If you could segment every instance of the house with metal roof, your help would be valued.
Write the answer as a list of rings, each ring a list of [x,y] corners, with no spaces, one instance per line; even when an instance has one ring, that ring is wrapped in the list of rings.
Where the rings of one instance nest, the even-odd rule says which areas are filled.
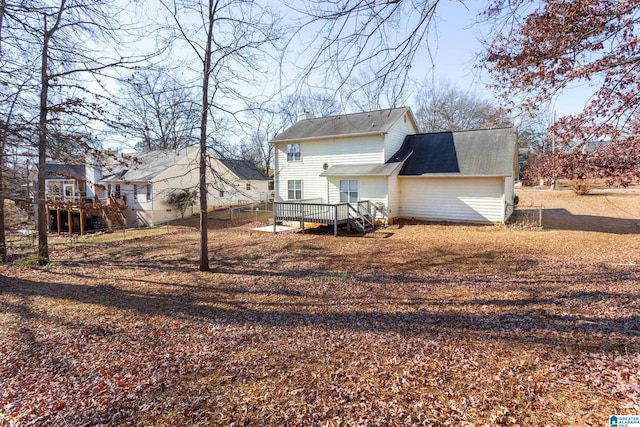
[[[366,232],[375,221],[393,222],[401,218],[443,221],[466,221],[484,223],[504,222],[513,212],[514,183],[517,178],[516,132],[514,128],[489,129],[425,134],[420,133],[410,108],[396,108],[378,111],[319,118],[300,117],[297,123],[271,140],[275,150],[275,220],[293,221],[302,217],[302,222],[321,222],[335,225],[345,224]],[[323,221],[323,211],[328,216]]]

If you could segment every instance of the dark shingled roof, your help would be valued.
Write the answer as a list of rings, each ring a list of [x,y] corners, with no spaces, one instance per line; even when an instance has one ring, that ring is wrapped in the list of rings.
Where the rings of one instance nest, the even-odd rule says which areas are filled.
[[[233,173],[242,180],[270,180],[255,164],[248,160],[219,159],[219,161],[223,164]]]
[[[298,122],[275,137],[271,142],[274,143],[285,141],[294,141],[312,138],[319,138],[365,134],[377,134],[387,132],[395,122],[405,114],[411,110],[407,107],[368,112],[299,120]]]
[[[55,164],[46,163],[45,168],[45,179],[63,179],[86,180],[85,165]]]
[[[436,174],[482,176],[508,176],[513,175],[516,144],[516,133],[514,128],[500,128],[465,131],[407,135],[400,149],[391,157],[387,163],[405,161],[399,175],[404,176],[419,176],[425,174]]]

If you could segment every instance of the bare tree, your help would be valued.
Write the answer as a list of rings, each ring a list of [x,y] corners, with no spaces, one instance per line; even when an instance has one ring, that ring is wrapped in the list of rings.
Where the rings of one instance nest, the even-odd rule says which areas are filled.
[[[373,71],[367,72],[361,71],[357,75],[352,77],[341,93],[345,93],[345,102],[357,111],[371,111],[389,108],[394,108],[407,105],[409,96],[404,86],[404,82],[397,79],[391,79],[388,81],[372,78]]]
[[[210,147],[208,143],[211,137],[209,133],[210,127],[215,131],[219,115],[224,114],[234,116],[238,111],[234,104],[246,98],[244,90],[258,72],[260,56],[264,55],[268,47],[272,47],[278,36],[278,29],[274,15],[267,9],[256,3],[239,0],[162,0],[162,4],[171,17],[177,35],[190,49],[197,59],[200,69],[195,71],[201,78],[200,133],[199,139],[200,153],[199,161],[200,243],[200,257],[199,270],[209,271],[207,207],[207,153]],[[200,24],[194,26],[193,22]]]
[[[419,90],[416,100],[415,114],[418,124],[423,131],[428,132],[453,131],[465,130],[486,127],[495,127],[506,123],[507,121],[503,112],[491,102],[473,93],[462,91],[451,84],[446,82],[431,85],[427,83]]]
[[[26,95],[30,87],[30,81],[33,76],[31,58],[22,51],[23,45],[18,33],[19,26],[13,17],[13,10],[16,4],[2,0],[0,4],[0,262],[7,261],[4,201],[6,196],[4,171],[7,163],[7,156],[10,151],[15,152],[17,144],[27,125],[23,112]]]
[[[273,164],[274,147],[268,142],[278,133],[282,130],[282,117],[275,111],[266,107],[259,107],[251,109],[247,117],[248,129],[247,136],[240,145],[240,158],[252,161],[267,173]]]
[[[9,140],[14,135],[16,123],[15,122],[15,112],[20,94],[20,89],[18,89],[9,100],[6,111],[3,111],[2,123],[0,121],[0,262],[7,262],[7,253],[5,227],[5,214],[4,203],[6,195],[5,194],[4,175],[5,161]]]
[[[306,52],[313,55],[300,69],[303,79],[312,80],[313,76],[321,74],[325,77],[321,86],[342,89],[355,77],[359,79],[359,86],[384,88],[392,85],[394,94],[403,94],[409,81],[408,71],[412,66],[417,53],[428,49],[430,37],[435,36],[435,23],[436,13],[440,0],[393,1],[363,0],[310,0],[300,3],[291,2],[289,7],[303,16],[302,23],[289,44],[289,50],[295,50],[295,46],[302,44]],[[305,36],[308,31],[313,37]]]
[[[547,153],[552,151],[552,136],[549,128],[552,124],[548,114],[538,113],[534,114],[521,117],[517,127],[519,131],[518,136],[519,145],[523,148],[527,148],[535,153]]]
[[[119,119],[116,126],[122,133],[137,140],[136,149],[140,151],[149,151],[158,149],[171,150],[189,146],[198,141],[195,132],[197,127],[198,115],[198,102],[191,87],[192,83],[186,82],[184,78],[171,69],[160,69],[156,70],[145,70],[135,73],[125,81],[121,90],[121,97],[117,102],[119,106]]]
[[[16,60],[28,65],[33,72],[33,79],[30,83],[30,95],[26,98],[39,100],[35,109],[33,128],[37,134],[38,170],[37,203],[38,253],[41,264],[48,262],[47,221],[45,190],[45,165],[51,141],[68,140],[79,149],[87,149],[96,139],[92,137],[86,138],[90,133],[90,124],[105,111],[100,101],[105,94],[104,80],[109,69],[130,64],[135,61],[129,56],[118,53],[113,42],[109,50],[102,46],[114,41],[124,28],[117,18],[120,10],[115,1],[105,0],[94,1],[84,0],[59,0],[55,2],[29,2],[3,3],[3,28],[10,28],[13,42],[18,48],[11,53]]]
[[[296,93],[285,96],[278,104],[277,111],[282,129],[292,125],[296,122],[300,113],[306,112],[315,117],[329,116],[339,114],[342,110],[340,105],[333,96],[326,92],[308,90],[302,93]]]

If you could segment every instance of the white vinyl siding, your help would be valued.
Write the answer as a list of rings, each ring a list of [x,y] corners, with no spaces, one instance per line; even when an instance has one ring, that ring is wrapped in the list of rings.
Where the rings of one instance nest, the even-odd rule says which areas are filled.
[[[387,178],[388,203],[386,207],[387,209],[387,214],[389,219],[397,218],[399,215],[399,189],[398,170],[392,175]]]
[[[275,151],[276,159],[275,163],[276,167],[277,181],[275,188],[275,193],[276,200],[288,200],[288,192],[287,181],[296,179],[304,181],[304,199],[321,199],[326,202],[329,196],[328,178],[319,176],[324,171],[323,166],[326,162],[327,166],[351,164],[383,163],[383,137],[379,135],[374,136],[339,139],[329,139],[313,141],[304,141],[300,143],[302,155],[302,161],[288,162],[287,157],[287,144],[278,144]],[[332,203],[338,203],[337,198]]]
[[[514,179],[513,177],[505,177],[504,183],[505,187],[504,186],[505,200],[505,220],[507,220],[513,213],[515,207],[513,204],[515,194]]]
[[[399,178],[400,187],[400,217],[449,221],[464,221],[489,223],[503,222],[505,208],[503,191],[505,186],[503,177],[489,178]]]
[[[391,158],[400,148],[407,134],[408,135],[418,133],[418,128],[417,130],[406,112],[403,117],[399,118],[389,130],[385,136],[384,151],[384,160],[385,162]]]
[[[386,177],[331,177],[329,180],[329,203],[340,203],[340,181],[344,178],[352,180],[357,178],[358,182],[358,194],[359,200],[368,200],[373,203],[387,205],[387,194]]]

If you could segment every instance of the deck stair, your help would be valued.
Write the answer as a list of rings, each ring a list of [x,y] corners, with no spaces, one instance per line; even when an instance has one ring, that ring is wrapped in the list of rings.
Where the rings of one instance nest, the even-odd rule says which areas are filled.
[[[47,208],[49,212],[54,212],[57,219],[57,229],[59,234],[64,221],[71,225],[66,227],[68,227],[70,233],[77,232],[84,234],[85,221],[88,216],[98,216],[109,230],[116,226],[126,227],[127,223],[124,211],[127,208],[126,201],[118,201],[111,195],[104,204],[100,199],[78,197],[70,198],[59,198],[55,196],[47,201]],[[75,215],[76,220],[71,218]],[[83,224],[78,226],[78,222]],[[76,226],[73,225],[75,221]]]
[[[109,202],[107,206],[103,206],[103,210],[106,215],[109,219],[112,225],[116,224],[119,226],[126,227],[126,218],[123,212],[123,208],[126,208],[126,202],[121,203],[117,200],[111,195],[109,198]]]
[[[275,233],[278,223],[289,222],[298,222],[303,232],[307,223],[332,225],[334,229],[334,235],[338,236],[338,226],[346,225],[349,229],[353,228],[360,233],[365,234],[375,230],[375,223],[377,215],[380,211],[379,207],[367,200],[350,203],[345,202],[330,204],[314,199],[305,200],[273,202],[273,224]]]
[[[367,201],[364,202],[358,202],[355,206],[349,203],[349,225],[354,228],[359,232],[365,234],[375,230],[375,206],[373,213],[370,208],[372,205]]]
[[[126,207],[126,204],[118,202],[112,195],[107,200],[107,204],[103,203],[99,200],[95,200],[94,203],[88,204],[83,204],[83,209],[89,214],[99,216],[109,230],[110,230],[117,226],[126,227],[127,223],[123,211]]]

